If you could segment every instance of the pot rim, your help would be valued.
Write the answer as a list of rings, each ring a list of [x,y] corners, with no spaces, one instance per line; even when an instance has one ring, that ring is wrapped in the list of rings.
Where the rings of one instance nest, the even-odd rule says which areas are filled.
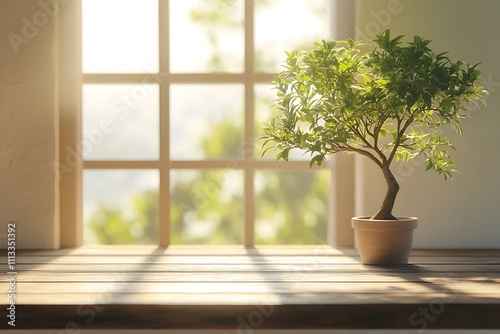
[[[361,221],[366,221],[374,223],[381,222],[399,222],[414,221],[418,221],[418,219],[417,217],[409,216],[399,216],[395,218],[399,218],[396,220],[384,220],[374,219],[370,219],[370,216],[355,216],[351,218],[352,220]]]
[[[411,230],[417,228],[418,223],[418,219],[415,217],[398,217],[398,220],[370,220],[368,216],[362,216],[358,217],[352,217],[351,222],[352,228],[360,230]]]

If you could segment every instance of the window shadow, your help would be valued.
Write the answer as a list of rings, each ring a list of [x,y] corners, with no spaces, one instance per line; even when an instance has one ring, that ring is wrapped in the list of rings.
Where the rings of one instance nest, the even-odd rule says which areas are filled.
[[[478,262],[477,257],[468,258],[457,255],[453,255],[453,251],[448,252],[446,256],[439,255],[440,251],[436,250],[437,254],[433,254],[431,250],[427,251],[416,250],[412,250],[408,264],[400,265],[369,265],[361,264],[361,260],[356,250],[352,249],[347,251],[339,249],[346,256],[359,261],[364,273],[371,275],[382,280],[395,290],[404,291],[397,283],[411,283],[416,284],[428,292],[432,293],[445,303],[453,303],[464,293],[460,286],[463,283],[468,283],[473,282],[479,284],[485,283],[496,284],[500,283],[500,276],[497,271],[491,272],[491,263],[488,259],[486,262]],[[481,299],[491,301],[495,299],[485,294],[483,297],[475,296],[477,300]],[[407,303],[414,303],[410,298]],[[437,298],[430,298],[429,302],[436,299]],[[410,285],[408,289],[412,288]]]

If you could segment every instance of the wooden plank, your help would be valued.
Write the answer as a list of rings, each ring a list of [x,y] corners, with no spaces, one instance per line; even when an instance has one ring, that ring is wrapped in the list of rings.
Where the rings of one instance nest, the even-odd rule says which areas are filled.
[[[301,282],[305,281],[310,282],[384,282],[388,283],[401,282],[427,282],[434,283],[456,281],[495,282],[500,283],[500,278],[498,273],[453,272],[401,273],[390,276],[367,272],[360,272],[355,275],[347,272],[309,272],[305,273],[283,272],[222,272],[218,271],[210,272],[200,272],[195,275],[178,272],[153,272],[146,275],[132,272],[125,275],[111,275],[107,272],[91,273],[75,273],[71,272],[59,273],[29,271],[27,272],[19,272],[17,276],[17,282],[55,282],[104,282],[108,281],[115,282],[232,282]]]
[[[440,315],[427,324],[431,328],[500,328],[500,250],[416,250],[412,252],[411,265],[397,266],[367,266],[360,264],[357,252],[351,249],[337,249],[322,246],[296,247],[269,247],[250,249],[236,246],[211,248],[201,247],[171,247],[164,249],[149,246],[127,247],[89,247],[51,251],[19,251],[16,258],[16,302],[18,319],[30,319],[29,323],[23,321],[18,328],[63,328],[70,321],[75,321],[80,328],[121,328],[238,329],[237,318],[246,319],[260,305],[273,306],[276,312],[265,318],[265,323],[250,329],[293,328],[420,328],[409,323],[409,317],[422,308],[434,308]],[[82,307],[101,309],[96,320],[87,324]],[[0,290],[7,291],[6,274],[6,257],[0,265]],[[0,294],[0,308],[8,303],[7,294]]]
[[[382,293],[363,294],[353,291],[349,293],[323,293],[317,294],[294,292],[280,294],[268,293],[137,293],[74,293],[70,292],[64,293],[38,293],[20,294],[16,296],[16,304],[21,308],[27,305],[127,305],[135,304],[142,305],[270,305],[328,305],[332,304],[345,305],[374,305],[383,303],[388,304],[412,304],[425,305],[431,303],[443,303],[447,305],[456,303],[476,305],[485,304],[499,304],[500,294],[457,294],[453,292],[433,292],[417,294],[411,293],[388,294]],[[0,303],[1,307],[7,304],[7,297],[0,294]]]
[[[89,263],[124,264],[205,264],[209,261],[213,264],[230,264],[234,263],[243,264],[266,264],[270,262],[274,263],[289,264],[312,263],[350,263],[352,264],[361,262],[353,258],[347,257],[313,257],[300,255],[295,257],[285,256],[259,256],[237,255],[229,257],[225,256],[181,256],[163,255],[161,256],[94,256],[90,257],[86,256],[66,256],[62,257],[44,256],[24,256],[18,259],[16,264],[44,264],[48,263],[59,264],[85,264]],[[476,262],[471,259],[471,263]],[[495,260],[500,263],[499,259]]]
[[[101,246],[84,246],[76,248],[70,248],[55,250],[18,250],[18,255],[47,256],[66,256],[70,255],[103,256],[103,255],[110,256],[114,255],[119,256],[144,255],[182,255],[186,256],[197,255],[210,255],[223,256],[246,255],[274,255],[295,256],[299,255],[320,256],[353,256],[359,258],[357,250],[349,248],[337,248],[327,245],[295,246],[257,246],[254,248],[246,248],[242,246],[180,246],[174,245],[167,248],[159,248],[155,246],[111,246],[99,245]],[[428,257],[445,256],[460,257],[464,256],[475,257],[500,257],[500,249],[413,249],[410,256],[423,256]]]
[[[19,250],[17,255],[30,255],[37,256],[41,255],[58,256],[78,255],[97,256],[109,256],[114,255],[119,256],[142,255],[179,255],[183,256],[204,255],[226,256],[243,255],[276,255],[295,256],[299,255],[320,256],[359,256],[356,250],[348,248],[344,249],[334,248],[328,245],[294,246],[271,246],[248,248],[236,245],[226,246],[212,246],[208,245],[198,246],[178,246],[174,245],[167,248],[160,248],[156,246],[109,246],[101,245],[99,246],[84,246],[76,248],[71,248],[55,250]]]
[[[212,264],[206,263],[194,265],[186,264],[159,264],[155,263],[151,264],[113,264],[115,265],[89,263],[84,265],[74,264],[61,264],[45,263],[43,264],[17,264],[15,269],[19,272],[30,271],[83,272],[91,273],[98,272],[196,272],[216,271],[231,272],[237,271],[260,272],[282,271],[295,272],[331,271],[334,272],[339,271],[355,273],[369,271],[375,273],[384,273],[419,272],[421,273],[430,271],[435,272],[471,272],[480,273],[485,272],[500,273],[500,265],[483,263],[473,264],[439,264],[433,265],[380,267],[370,266],[366,266],[359,264],[333,264],[327,263],[323,264],[311,263],[307,263],[294,265],[286,264],[239,264],[235,263],[219,264]],[[7,265],[0,265],[0,272],[7,272]]]
[[[16,260],[17,264],[44,264],[48,263],[59,264],[84,264],[91,263],[98,264],[102,263],[111,264],[189,264],[205,264],[209,261],[214,264],[229,264],[233,263],[244,264],[266,264],[271,263],[278,264],[297,264],[318,263],[341,264],[360,264],[360,258],[337,256],[314,256],[300,255],[291,257],[282,255],[264,256],[235,255],[231,256],[209,256],[205,255],[193,256],[165,255],[146,256],[142,255],[120,256],[115,255],[109,256],[97,256],[73,255],[60,257],[48,256],[40,256],[26,255]],[[461,257],[449,256],[430,257],[420,256],[413,256],[410,263],[414,265],[425,264],[476,264],[480,263],[487,264],[500,264],[500,257],[483,257],[465,256]]]
[[[339,304],[313,305],[242,305],[238,306],[216,305],[129,305],[83,306],[78,304],[65,306],[57,305],[29,305],[21,307],[17,312],[18,319],[29,319],[29,321],[18,321],[15,329],[41,329],[70,328],[74,330],[87,329],[198,329],[205,330],[212,329],[237,331],[243,333],[250,333],[257,329],[343,329],[355,327],[361,329],[400,329],[421,330],[424,323],[428,329],[491,329],[500,328],[500,308],[498,304],[467,305],[456,303],[447,306],[434,316],[431,312],[428,320],[418,312],[422,305],[410,304],[343,305]],[[0,322],[0,328],[7,328],[7,321]],[[430,304],[425,306],[429,313],[431,308]]]
[[[106,283],[60,283],[56,284],[50,283],[19,283],[16,290],[18,294],[49,293],[59,294],[72,293],[90,293],[97,294],[114,293],[118,294],[141,293],[179,293],[194,294],[201,293],[232,294],[266,293],[275,294],[301,293],[308,294],[336,293],[351,294],[355,292],[359,294],[387,294],[388,296],[402,294],[421,294],[437,292],[443,292],[457,294],[473,294],[479,296],[487,294],[500,295],[500,284],[487,282],[443,282],[439,283],[417,282],[400,282],[396,283],[376,282],[365,283],[325,282],[278,282],[274,283],[248,282],[233,282],[229,284],[225,282],[203,282],[189,283],[181,282],[159,283],[150,283],[108,282]],[[8,283],[0,283],[0,291],[8,291]]]

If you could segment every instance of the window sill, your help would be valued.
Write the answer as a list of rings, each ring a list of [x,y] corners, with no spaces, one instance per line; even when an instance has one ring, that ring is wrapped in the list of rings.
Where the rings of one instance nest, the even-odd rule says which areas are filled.
[[[171,247],[164,249],[153,247],[86,247],[48,251],[19,251],[16,260],[16,328],[39,328],[118,329],[125,328],[166,329],[267,329],[304,328],[316,329],[337,328],[423,329],[424,324],[428,328],[468,328],[483,329],[500,328],[500,250],[414,250],[408,266],[378,267],[361,265],[356,250],[332,248],[328,246],[294,247],[261,247],[248,249],[241,247]],[[0,304],[8,305],[8,296],[5,292],[0,297]],[[8,291],[8,282],[0,283],[2,291]],[[7,272],[7,259],[3,257],[3,272]],[[11,328],[4,320],[0,328]]]

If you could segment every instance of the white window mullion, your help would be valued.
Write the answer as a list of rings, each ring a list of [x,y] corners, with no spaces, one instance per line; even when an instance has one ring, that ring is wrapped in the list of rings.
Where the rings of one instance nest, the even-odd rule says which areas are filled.
[[[86,73],[82,75],[83,79],[86,84],[152,84],[157,83],[156,73],[151,72],[149,75],[144,73],[130,73],[116,74],[90,74]]]
[[[159,169],[159,161],[152,161],[154,160],[148,161],[98,161],[96,160],[92,161],[86,160],[88,161],[83,161],[83,168],[86,169]]]

